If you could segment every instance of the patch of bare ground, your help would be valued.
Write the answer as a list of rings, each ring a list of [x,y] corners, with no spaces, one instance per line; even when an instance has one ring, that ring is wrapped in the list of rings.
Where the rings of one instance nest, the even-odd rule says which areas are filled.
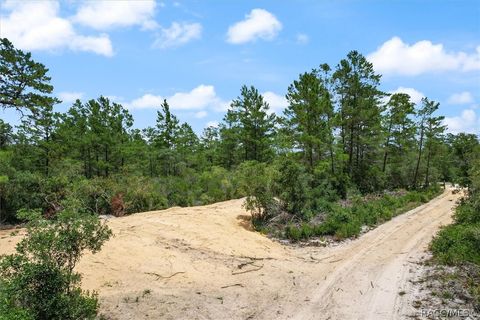
[[[405,315],[413,319],[450,319],[455,320],[476,319],[480,319],[480,304],[473,294],[468,289],[473,283],[480,284],[480,268],[472,263],[454,267],[439,265],[432,260],[430,255],[426,255],[421,262],[417,263],[417,268],[412,271],[412,275],[409,280],[410,294],[408,299],[410,306],[406,308]]]
[[[115,235],[98,254],[84,256],[78,268],[83,275],[83,287],[99,292],[101,311],[106,319],[328,319],[407,319],[405,309],[409,305],[410,271],[424,255],[430,241],[440,226],[451,222],[452,207],[459,196],[448,191],[426,204],[396,217],[355,239],[329,246],[286,246],[250,229],[248,225],[248,213],[242,208],[243,198],[201,207],[179,208],[148,212],[107,220]],[[22,235],[0,230],[0,254],[12,252]]]

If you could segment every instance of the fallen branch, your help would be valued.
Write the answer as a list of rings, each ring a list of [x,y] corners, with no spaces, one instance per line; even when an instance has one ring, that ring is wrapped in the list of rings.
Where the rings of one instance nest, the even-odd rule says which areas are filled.
[[[232,287],[238,286],[240,287],[244,287],[244,285],[239,283],[236,284],[228,285],[220,287],[223,288],[221,289]]]
[[[240,270],[241,269],[246,266],[254,263],[254,261],[249,261],[251,262],[242,263],[237,266]]]
[[[244,256],[240,256],[240,258],[243,258],[253,260],[275,260],[275,258],[269,257],[262,257],[264,258],[260,257],[261,258],[256,257]]]
[[[239,272],[232,272],[232,275],[236,275],[245,273],[257,271],[263,268],[263,264],[262,266],[256,266],[259,268],[247,270]]]
[[[338,262],[344,259],[336,259],[338,260],[329,261],[329,263],[333,263]]]
[[[159,274],[155,273],[147,272],[145,272],[145,274],[154,276],[158,277],[155,279],[158,280],[162,278],[163,279],[167,279],[171,278],[176,275],[181,274],[186,272],[178,272],[171,274],[173,275],[167,276],[163,276]]]

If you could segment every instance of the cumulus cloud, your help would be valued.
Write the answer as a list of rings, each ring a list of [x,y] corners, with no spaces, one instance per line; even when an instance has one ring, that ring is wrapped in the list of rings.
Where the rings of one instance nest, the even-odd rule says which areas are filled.
[[[164,49],[166,48],[179,46],[187,43],[193,40],[201,38],[202,29],[202,25],[199,23],[185,23],[173,22],[170,27],[166,28],[160,27],[160,31],[153,45],[155,47]]]
[[[274,39],[282,28],[281,22],[271,13],[263,9],[253,9],[250,13],[246,15],[244,20],[240,21],[229,27],[227,34],[227,41],[233,44],[240,44],[250,42],[259,39],[266,40],[270,40]]]
[[[148,30],[155,29],[157,25],[153,18],[155,12],[156,2],[153,0],[145,0],[127,1],[97,0],[95,1],[87,1],[83,2],[73,20],[78,23],[98,30],[106,30],[118,27],[125,27],[137,25]]]
[[[162,103],[163,103],[164,99],[163,97],[156,95],[150,94],[146,94],[136,99],[135,99],[125,105],[130,109],[142,109],[155,108],[159,108]]]
[[[275,113],[281,113],[289,104],[285,97],[283,96],[270,91],[267,91],[262,94],[265,100],[269,105],[270,106],[270,110]]]
[[[421,92],[413,88],[403,87],[399,87],[395,90],[391,91],[388,92],[392,94],[399,93],[404,93],[409,95],[411,99],[410,99],[413,103],[418,104],[420,103],[422,98],[426,96]]]
[[[471,53],[460,52],[447,52],[442,44],[433,44],[431,41],[425,40],[417,42],[411,45],[403,42],[399,37],[394,37],[381,45],[378,49],[367,56],[368,60],[372,62],[376,71],[385,74],[393,74],[413,76],[429,72],[456,71],[461,71],[463,72],[480,70],[480,46],[477,46],[475,52]]]
[[[194,114],[194,117],[198,119],[200,119],[205,117],[209,114],[204,110],[200,111],[199,111]]]
[[[59,99],[62,100],[63,103],[72,103],[76,101],[78,99],[82,99],[84,95],[84,93],[82,92],[60,92],[58,95]]]
[[[111,42],[107,34],[103,34],[92,36],[87,36],[78,34],[73,27],[70,21],[59,16],[59,5],[58,1],[8,1],[3,3],[3,7],[9,13],[0,15],[0,36],[8,38],[20,49],[32,51],[37,50],[54,50],[69,49],[75,51],[85,51],[107,56],[113,56],[113,50]]]
[[[443,122],[444,125],[447,125],[447,131],[455,134],[460,132],[469,133],[480,134],[480,118],[473,109],[466,109],[462,111],[461,116],[446,117]]]
[[[453,94],[448,98],[447,102],[451,104],[464,104],[473,103],[474,101],[473,97],[471,93],[467,91],[462,92]]]
[[[159,107],[165,98],[173,110],[199,110],[195,116],[202,115],[200,112],[207,108],[211,108],[215,110],[222,108],[225,102],[217,96],[214,86],[210,85],[204,85],[202,84],[187,92],[178,92],[170,96],[165,97],[158,95],[146,94],[139,98],[135,99],[130,102],[125,104],[129,109],[134,109],[157,108]]]
[[[300,33],[296,35],[296,42],[299,44],[307,44],[309,41],[310,40],[308,35],[301,33]]]
[[[215,127],[215,128],[219,127],[219,122],[217,121],[210,121],[206,123],[205,128],[210,127]]]

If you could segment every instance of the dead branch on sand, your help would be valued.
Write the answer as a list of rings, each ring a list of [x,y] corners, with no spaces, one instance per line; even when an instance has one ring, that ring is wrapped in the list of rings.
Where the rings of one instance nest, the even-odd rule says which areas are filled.
[[[243,271],[237,272],[232,272],[232,275],[236,275],[245,273],[257,271],[263,268],[263,264],[262,266],[257,266],[253,265],[258,268],[254,269],[251,269]]]
[[[154,276],[158,277],[154,280],[164,279],[168,279],[171,278],[176,275],[184,273],[187,273],[185,272],[178,272],[171,274],[173,275],[167,276],[163,276],[159,274],[155,273],[147,272],[145,272],[145,274]]]
[[[238,286],[240,287],[244,287],[244,285],[240,283],[237,283],[235,284],[223,286],[221,287],[222,289],[232,287]]]

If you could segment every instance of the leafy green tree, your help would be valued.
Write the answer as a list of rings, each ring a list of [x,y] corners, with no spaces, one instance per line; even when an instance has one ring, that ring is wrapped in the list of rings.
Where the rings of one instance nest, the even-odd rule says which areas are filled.
[[[65,210],[57,215],[53,220],[46,220],[37,212],[21,212],[20,217],[29,220],[26,237],[17,245],[15,254],[2,257],[0,261],[0,296],[3,306],[0,310],[0,318],[5,317],[10,314],[22,314],[28,319],[95,319],[98,307],[97,295],[82,291],[80,287],[81,276],[74,269],[85,251],[98,252],[111,235],[110,229],[99,221],[98,217],[85,214],[80,214]]]
[[[475,159],[475,151],[478,147],[480,143],[476,135],[474,134],[460,133],[456,135],[450,134],[447,137],[447,142],[451,148],[450,161],[448,165],[455,170],[455,176],[451,177],[458,181],[462,186],[467,186],[471,185],[470,170]]]
[[[55,146],[55,142],[53,137],[59,121],[59,114],[53,111],[53,105],[45,106],[34,113],[28,115],[22,119],[22,123],[19,129],[27,138],[32,146],[32,149],[38,149],[38,155],[35,155],[45,176],[49,176],[50,168]]]
[[[197,159],[195,156],[198,152],[199,148],[199,140],[197,136],[189,124],[183,123],[179,128],[177,135],[175,138],[175,149],[178,155],[180,160],[188,166],[186,167],[193,167]]]
[[[161,110],[157,111],[156,134],[155,142],[158,147],[162,149],[173,149],[175,145],[175,141],[177,134],[179,130],[179,122],[176,116],[171,113],[169,105],[165,99],[161,106]]]
[[[304,169],[306,168],[290,157],[285,158],[280,160],[278,171],[277,183],[279,192],[279,197],[283,210],[300,218],[304,218],[308,216],[310,207],[310,196],[309,187],[311,178]]]
[[[385,131],[386,135],[383,160],[382,171],[385,172],[387,165],[388,155],[395,152],[403,152],[408,142],[412,140],[414,135],[414,124],[411,118],[415,113],[414,104],[410,100],[410,96],[403,93],[396,93],[391,96],[387,106],[387,111],[384,119]]]
[[[4,149],[9,145],[12,143],[13,138],[13,134],[11,125],[5,122],[1,119],[0,120],[0,150]]]
[[[219,150],[218,152],[219,147],[220,137],[219,128],[215,126],[209,126],[203,130],[200,140],[200,151],[205,159],[207,165],[211,166],[217,163],[219,158]]]
[[[356,51],[351,51],[346,58],[341,60],[333,75],[339,106],[339,115],[340,137],[347,159],[346,169],[355,184],[365,191],[373,190],[379,182],[369,181],[366,177],[377,178],[377,174],[367,172],[375,169],[379,143],[382,137],[381,122],[381,114],[383,110],[380,103],[383,94],[378,88],[381,76],[375,73],[373,66],[365,57]]]
[[[388,188],[403,187],[408,187],[411,179],[411,166],[414,149],[416,145],[415,135],[416,129],[414,121],[415,111],[415,105],[410,101],[410,97],[406,94],[402,93],[396,93],[391,96],[386,106],[386,111],[382,120],[384,135],[383,158],[382,171],[386,176],[386,185]]]
[[[424,153],[425,136],[429,129],[430,124],[435,121],[433,114],[439,107],[439,102],[432,101],[427,98],[422,98],[422,106],[417,113],[419,117],[417,127],[418,125],[418,133],[419,137],[418,144],[418,150],[416,163],[412,185],[414,189],[418,187],[418,181],[420,173],[420,167],[423,151]]]
[[[37,109],[46,106],[51,106],[59,101],[55,98],[50,96],[53,90],[53,86],[49,83],[51,79],[47,74],[48,70],[43,64],[38,63],[31,59],[31,53],[25,53],[21,50],[15,49],[12,43],[6,38],[0,38],[0,107],[4,108],[14,108],[22,113],[26,110],[35,113]]]
[[[124,164],[123,149],[129,138],[128,134],[128,130],[133,124],[133,119],[131,115],[122,105],[115,103],[111,103],[109,99],[102,96],[96,100],[90,100],[84,104],[77,100],[64,117],[62,124],[60,126],[59,133],[62,143],[69,147],[68,153],[75,157],[80,158],[84,164],[84,169],[86,177],[91,177],[95,174],[98,176],[104,176],[108,177],[112,170],[118,171]]]
[[[232,169],[236,165],[240,163],[243,155],[245,154],[241,152],[242,145],[241,147],[239,139],[241,129],[232,117],[225,116],[223,122],[219,126],[219,134],[220,138],[218,150],[218,156],[220,164],[224,167],[228,169]]]
[[[293,141],[293,148],[302,150],[308,167],[311,173],[317,162],[327,154],[330,156],[332,173],[334,169],[332,124],[331,121],[333,117],[333,105],[331,99],[331,95],[327,88],[327,84],[323,81],[328,81],[328,79],[323,79],[318,76],[318,71],[314,70],[312,72],[301,74],[298,79],[291,84],[288,89],[287,98],[289,105],[284,112],[286,119],[286,129],[290,134]],[[324,65],[324,70],[329,70],[328,65]]]
[[[443,115],[438,117],[431,117],[427,120],[427,124],[425,136],[426,136],[426,141],[425,145],[427,150],[426,151],[426,164],[425,181],[424,186],[427,187],[430,185],[431,171],[432,158],[439,155],[441,150],[439,147],[443,142],[443,135],[446,129],[446,126],[442,125],[444,119]]]
[[[273,135],[275,131],[276,116],[273,114],[269,114],[269,105],[259,93],[257,89],[252,86],[251,87],[243,86],[241,90],[241,94],[237,99],[233,100],[227,113],[224,120],[230,124],[229,133],[233,135],[243,150],[243,154],[241,158],[245,161],[252,160],[263,162],[270,160],[273,154],[271,144]]]
[[[180,127],[177,117],[171,113],[167,100],[164,100],[161,106],[161,110],[157,111],[157,116],[156,127],[149,133],[153,135],[153,144],[155,148],[154,150],[161,164],[161,174],[166,176],[175,174],[177,161],[175,149],[175,144]]]

